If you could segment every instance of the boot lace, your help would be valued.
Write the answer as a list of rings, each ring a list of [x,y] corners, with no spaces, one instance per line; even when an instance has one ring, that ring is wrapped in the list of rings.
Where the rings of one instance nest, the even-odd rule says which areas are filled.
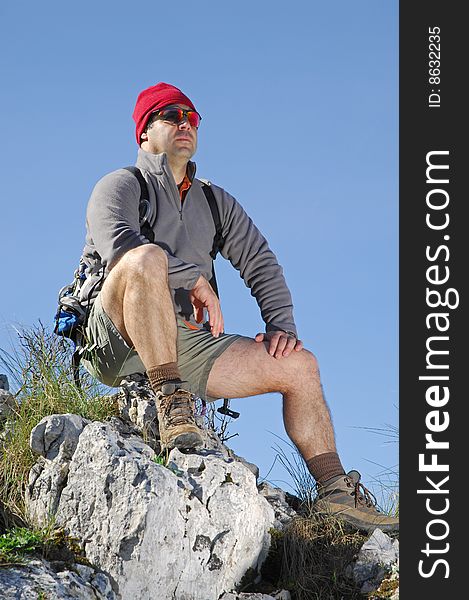
[[[162,397],[160,401],[160,409],[166,427],[188,424],[195,424],[194,409],[194,405],[191,393],[184,390],[178,389],[172,394]]]
[[[352,478],[347,476],[346,481],[348,487],[353,488],[351,495],[354,496],[355,503],[355,507],[362,506],[369,508],[376,508],[377,500],[373,493],[369,490],[359,481],[355,482]]]

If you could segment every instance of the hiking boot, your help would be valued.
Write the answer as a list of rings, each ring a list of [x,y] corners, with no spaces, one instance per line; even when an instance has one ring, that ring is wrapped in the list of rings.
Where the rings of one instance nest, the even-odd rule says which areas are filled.
[[[318,495],[313,507],[316,512],[332,515],[350,524],[360,530],[369,532],[377,528],[387,532],[397,532],[399,528],[399,520],[379,512],[376,508],[376,499],[373,494],[360,483],[360,472],[351,470],[348,474],[337,477],[322,486],[318,486]]]
[[[191,393],[179,387],[181,383],[166,383],[162,385],[161,390],[156,393],[156,398],[161,446],[167,449],[172,449],[176,447],[182,450],[189,450],[201,446],[203,443],[201,432],[195,421],[194,408],[194,400]]]

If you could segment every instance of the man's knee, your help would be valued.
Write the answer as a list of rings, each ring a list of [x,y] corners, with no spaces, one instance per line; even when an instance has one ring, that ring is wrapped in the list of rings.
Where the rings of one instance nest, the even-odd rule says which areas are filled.
[[[293,371],[294,376],[302,379],[311,377],[318,378],[319,376],[319,369],[317,360],[313,353],[306,349],[303,349],[299,352],[294,351],[289,355],[294,359],[290,362],[292,373]]]
[[[282,379],[280,392],[286,397],[291,393],[298,391],[299,388],[306,386],[312,386],[314,389],[320,382],[320,377],[318,364],[315,356],[309,350],[303,349],[298,352],[294,351],[290,354],[288,362],[285,362],[285,368],[282,373]]]
[[[146,244],[127,251],[120,260],[116,267],[121,275],[131,276],[134,282],[136,278],[140,278],[146,281],[155,281],[159,279],[167,280],[168,272],[168,262],[166,254],[160,247],[154,244]]]

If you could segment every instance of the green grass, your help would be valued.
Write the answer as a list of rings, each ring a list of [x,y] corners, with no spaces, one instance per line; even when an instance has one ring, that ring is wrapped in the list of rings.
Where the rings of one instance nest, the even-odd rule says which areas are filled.
[[[36,551],[43,543],[43,537],[40,533],[32,531],[26,528],[13,528],[13,529],[4,534],[0,535],[0,561],[12,561],[17,558],[19,554],[26,554]]]
[[[81,375],[81,390],[75,385],[70,364],[71,352],[70,343],[50,332],[41,324],[32,328],[18,331],[19,345],[11,354],[0,348],[0,370],[6,370],[10,380],[17,389],[15,396],[16,404],[13,414],[6,424],[9,432],[3,444],[0,443],[0,512],[5,528],[18,523],[24,524],[28,522],[24,507],[24,493],[30,468],[36,460],[29,446],[30,431],[47,415],[71,413],[92,420],[103,420],[117,413],[117,407],[110,396],[103,395],[103,389],[86,372]]]
[[[47,535],[43,532],[35,531],[22,527],[16,527],[1,535],[0,536],[0,564],[8,564],[21,562],[25,556],[36,552],[42,550],[47,540]]]
[[[153,462],[162,466],[167,466],[169,457],[169,452],[168,450],[164,450],[159,453],[160,454],[155,454],[154,459],[153,457]]]
[[[0,567],[5,567],[17,564],[24,564],[31,556],[39,556],[49,560],[57,560],[71,565],[77,562],[84,564],[89,564],[82,551],[77,540],[65,534],[63,528],[57,528],[52,525],[43,529],[24,527],[14,527],[0,535]]]

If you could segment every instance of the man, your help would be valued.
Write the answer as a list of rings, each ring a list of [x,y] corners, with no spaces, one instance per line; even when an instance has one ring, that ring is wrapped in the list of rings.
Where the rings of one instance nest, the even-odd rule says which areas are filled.
[[[286,431],[306,462],[318,486],[317,510],[335,513],[360,529],[370,530],[377,526],[387,530],[397,530],[398,521],[378,513],[355,470],[346,475],[337,453],[329,410],[324,400],[316,360],[298,338],[293,316],[291,297],[280,266],[264,238],[237,201],[220,187],[210,184],[219,211],[224,241],[221,252],[238,270],[258,303],[267,330],[253,339],[224,333],[223,315],[217,295],[209,282],[212,272],[211,252],[215,233],[214,220],[200,181],[195,178],[195,164],[190,160],[196,151],[200,116],[191,100],[177,88],[165,83],[159,83],[139,93],[133,115],[136,125],[136,140],[140,147],[136,164],[146,181],[150,198],[148,220],[152,222],[153,244],[142,234],[139,211],[140,187],[135,175],[124,168],[109,174],[98,182],[90,199],[87,212],[87,237],[83,257],[88,269],[81,300],[93,303],[86,329],[86,344],[83,362],[90,372],[106,384],[117,385],[124,376],[145,371],[155,392],[162,446],[169,448],[192,449],[201,445],[202,439],[194,417],[194,395],[209,399],[243,397],[279,391],[283,396],[283,415]]]

